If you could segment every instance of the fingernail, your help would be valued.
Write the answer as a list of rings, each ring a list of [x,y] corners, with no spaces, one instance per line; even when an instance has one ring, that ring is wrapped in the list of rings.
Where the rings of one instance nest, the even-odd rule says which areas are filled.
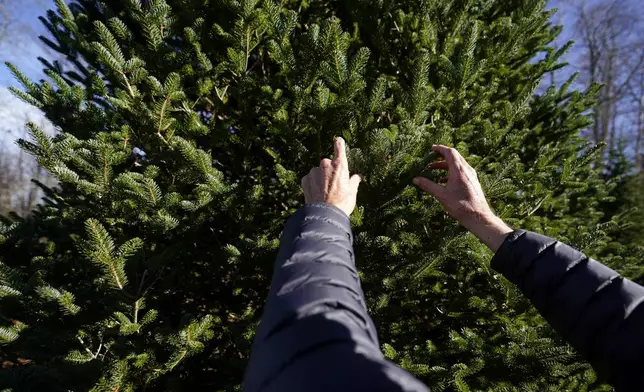
[[[414,178],[413,180],[413,184],[418,185],[419,185],[420,181],[419,178]]]

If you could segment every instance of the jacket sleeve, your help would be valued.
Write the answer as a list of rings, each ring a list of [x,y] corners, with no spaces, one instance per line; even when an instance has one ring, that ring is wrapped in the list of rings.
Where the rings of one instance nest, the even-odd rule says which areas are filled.
[[[256,334],[244,382],[244,392],[290,391],[427,391],[426,387],[406,372],[384,359],[380,351],[376,330],[367,312],[358,274],[355,265],[349,220],[345,213],[330,205],[322,203],[308,205],[300,209],[289,219],[284,230],[270,290],[261,321]]]
[[[644,287],[621,277],[618,273],[568,246],[550,238],[534,233],[518,230],[509,235],[492,260],[492,267],[519,287],[553,328],[565,338],[575,349],[591,363],[600,378],[616,387],[618,391],[644,390]]]

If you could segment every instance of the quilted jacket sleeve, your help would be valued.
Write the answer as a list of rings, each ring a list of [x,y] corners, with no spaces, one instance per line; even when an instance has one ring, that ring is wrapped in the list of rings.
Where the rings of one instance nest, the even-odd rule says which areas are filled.
[[[329,204],[310,204],[297,211],[288,221],[282,236],[271,287],[254,343],[244,382],[244,392],[337,391],[427,391],[426,387],[406,372],[384,359],[380,351],[375,327],[367,312],[358,274],[355,266],[350,225],[347,215]]]
[[[521,289],[547,321],[582,355],[590,362],[600,377],[614,386],[617,391],[644,391],[644,288],[622,277],[616,272],[570,247],[553,239],[534,233],[518,230],[509,235],[492,260],[492,266]]]

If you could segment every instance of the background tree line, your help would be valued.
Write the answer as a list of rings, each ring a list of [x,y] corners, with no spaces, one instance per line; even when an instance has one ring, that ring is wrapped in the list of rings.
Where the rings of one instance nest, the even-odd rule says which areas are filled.
[[[603,84],[597,104],[593,111],[594,124],[582,134],[594,143],[602,143],[606,145],[598,163],[605,166],[604,174],[607,179],[613,179],[619,183],[614,192],[616,202],[605,205],[607,218],[616,213],[628,214],[632,227],[623,234],[622,240],[629,243],[644,243],[639,235],[644,219],[642,212],[644,201],[642,194],[644,190],[644,112],[644,15],[638,2],[621,0],[585,0],[570,3],[567,10],[574,19],[574,36],[577,48],[572,64],[580,73],[580,82],[586,85],[598,82]]]

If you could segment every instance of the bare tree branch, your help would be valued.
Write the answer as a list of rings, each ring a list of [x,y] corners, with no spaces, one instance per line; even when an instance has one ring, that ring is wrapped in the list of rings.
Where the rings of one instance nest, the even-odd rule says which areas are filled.
[[[604,158],[607,158],[611,150],[621,145],[620,140],[633,140],[634,150],[638,150],[637,140],[641,139],[640,131],[641,95],[637,83],[642,74],[644,65],[644,17],[638,11],[638,3],[621,0],[602,0],[600,1],[582,1],[576,4],[577,23],[576,30],[583,54],[582,77],[588,84],[598,82],[604,85],[600,92],[598,104],[593,113],[595,121],[590,136],[595,143],[603,142],[609,144],[609,151],[605,152]]]

